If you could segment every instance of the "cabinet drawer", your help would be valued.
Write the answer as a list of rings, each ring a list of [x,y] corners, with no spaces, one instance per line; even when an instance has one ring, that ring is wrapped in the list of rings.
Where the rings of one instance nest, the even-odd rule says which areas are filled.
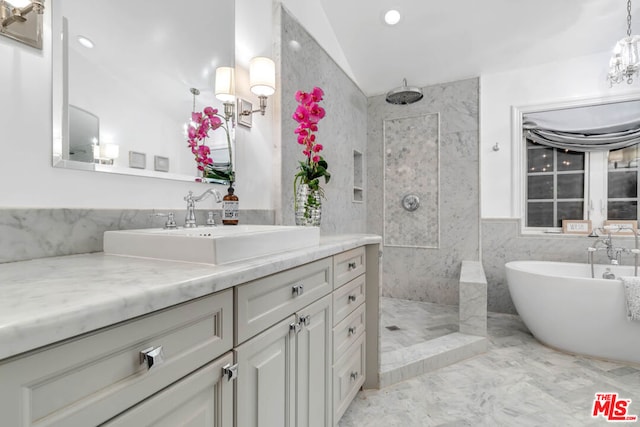
[[[336,326],[333,329],[333,345],[334,349],[333,354],[333,359],[335,363],[357,339],[364,331],[366,322],[365,317],[365,304],[361,304],[356,310]]]
[[[334,270],[334,289],[336,289],[365,272],[366,266],[365,247],[359,247],[334,256],[333,258]]]
[[[316,300],[332,292],[332,258],[327,258],[311,263],[236,287],[236,314],[237,318],[236,335],[236,346]]]
[[[232,348],[233,295],[230,289],[222,292],[113,326],[0,364],[0,394],[3,410],[3,424],[15,426],[86,426],[100,424],[130,407],[132,403],[141,401],[223,354]],[[151,369],[141,362],[140,351],[161,346],[164,354],[164,362],[157,361]]]
[[[333,313],[334,325],[336,325],[352,312],[357,307],[365,301],[366,284],[365,279],[365,275],[361,275],[344,286],[333,292]]]
[[[337,425],[340,419],[364,382],[365,356],[365,334],[362,334],[343,357],[334,365],[333,376],[333,396],[334,418],[334,424]]]

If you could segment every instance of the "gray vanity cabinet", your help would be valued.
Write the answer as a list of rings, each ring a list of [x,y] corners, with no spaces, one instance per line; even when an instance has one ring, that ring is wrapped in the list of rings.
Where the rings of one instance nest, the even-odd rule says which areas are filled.
[[[332,425],[332,389],[331,384],[332,344],[332,259],[327,258],[239,286],[236,290],[236,313],[238,317],[238,335],[241,340],[257,330],[250,325],[257,325],[256,319],[270,319],[261,323],[263,331],[241,343],[235,349],[238,368],[236,403],[236,426],[251,427],[327,427]],[[278,321],[274,326],[270,326],[274,320]]]
[[[365,380],[365,328],[367,312],[364,296],[367,292],[366,251],[365,246],[330,256],[110,326],[0,361],[0,426],[64,427],[156,425],[163,426],[187,425],[197,427],[334,427]],[[377,366],[372,366],[368,372],[377,373]]]
[[[184,379],[189,375],[232,350],[233,310],[233,291],[230,289],[103,329],[17,357],[0,362],[0,423],[7,426],[88,427],[104,423],[160,391]],[[228,407],[219,409],[231,411],[232,401],[222,399]]]

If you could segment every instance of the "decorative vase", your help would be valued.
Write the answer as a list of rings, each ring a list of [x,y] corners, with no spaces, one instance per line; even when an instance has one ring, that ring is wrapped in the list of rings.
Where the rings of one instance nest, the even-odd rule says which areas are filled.
[[[321,198],[320,191],[311,189],[308,184],[299,184],[296,189],[295,212],[295,223],[299,226],[320,226],[321,218]]]

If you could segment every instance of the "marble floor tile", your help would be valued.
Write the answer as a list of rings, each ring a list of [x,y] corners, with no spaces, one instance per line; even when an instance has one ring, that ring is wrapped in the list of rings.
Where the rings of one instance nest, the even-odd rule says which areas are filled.
[[[640,366],[566,354],[543,346],[528,331],[516,315],[489,313],[488,322],[489,351],[466,360],[379,390],[361,390],[340,421],[339,427],[385,427],[472,426],[476,427],[567,426],[600,426],[611,425],[603,417],[592,418],[591,413],[595,392],[617,392],[620,398],[631,399],[629,415],[640,415]],[[640,425],[639,423],[614,423],[620,425]],[[401,305],[394,305],[394,311],[401,311]],[[382,330],[382,342],[386,333]]]

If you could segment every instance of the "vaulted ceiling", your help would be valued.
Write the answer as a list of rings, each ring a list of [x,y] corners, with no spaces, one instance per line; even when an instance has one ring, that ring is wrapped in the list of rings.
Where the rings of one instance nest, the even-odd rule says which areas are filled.
[[[610,51],[617,40],[626,35],[627,15],[627,2],[622,0],[483,0],[320,0],[358,85],[368,96],[381,94],[400,85],[405,76],[411,86],[423,86],[533,65]],[[396,26],[387,26],[382,17],[388,9],[398,9],[403,16]],[[640,29],[640,2],[631,9],[637,20],[635,27]]]

